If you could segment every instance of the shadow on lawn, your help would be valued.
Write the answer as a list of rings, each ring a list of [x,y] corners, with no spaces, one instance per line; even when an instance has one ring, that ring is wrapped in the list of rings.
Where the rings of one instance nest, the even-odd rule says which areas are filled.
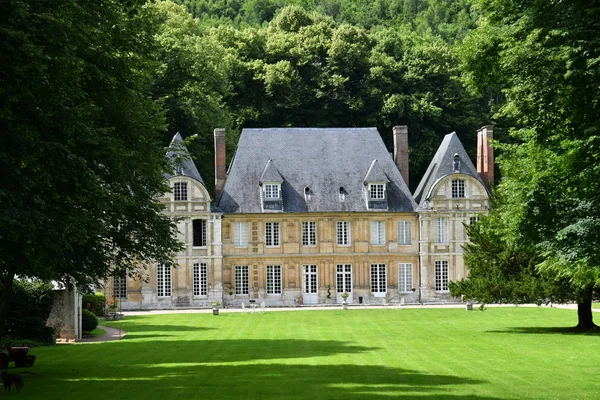
[[[285,359],[332,356],[338,354],[356,354],[378,349],[373,347],[355,346],[342,341],[321,341],[315,340],[281,339],[268,340],[260,339],[212,340],[186,340],[167,341],[153,340],[140,342],[136,341],[128,341],[126,336],[124,340],[107,344],[115,346],[115,351],[122,355],[124,359],[135,359],[138,366],[166,363],[210,363],[243,362],[262,360]],[[147,358],[139,358],[140,353],[148,352],[149,348],[154,356]]]
[[[549,334],[572,335],[586,335],[593,336],[600,335],[600,329],[590,330],[581,330],[577,328],[573,327],[510,327],[503,330],[488,330],[487,333],[506,333],[513,334],[517,333],[528,334]]]
[[[369,365],[362,366],[352,365],[257,364],[253,365],[200,366],[196,365],[166,367],[162,365],[142,367],[138,365],[114,365],[109,369],[103,369],[104,377],[90,372],[66,379],[64,383],[72,394],[82,390],[109,398],[117,398],[125,393],[135,393],[137,398],[146,394],[151,397],[159,397],[164,400],[197,398],[216,399],[335,399],[356,400],[370,398],[419,398],[430,397],[438,399],[496,399],[491,397],[466,396],[456,385],[478,385],[484,381],[448,375],[431,375],[409,370]]]

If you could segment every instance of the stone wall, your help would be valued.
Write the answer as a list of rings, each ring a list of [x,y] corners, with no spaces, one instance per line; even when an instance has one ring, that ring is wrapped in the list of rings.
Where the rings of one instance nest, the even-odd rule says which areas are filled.
[[[47,324],[55,329],[56,333],[57,339],[66,339],[71,340],[82,339],[81,322],[82,297],[76,289],[72,290],[55,290],[55,299]]]

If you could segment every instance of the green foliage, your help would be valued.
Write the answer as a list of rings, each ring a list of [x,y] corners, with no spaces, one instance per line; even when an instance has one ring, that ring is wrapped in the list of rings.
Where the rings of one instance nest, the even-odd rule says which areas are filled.
[[[11,301],[9,314],[6,321],[8,337],[12,339],[25,339],[38,341],[47,343],[51,341],[54,332],[52,328],[46,326],[46,322],[50,314],[52,308],[54,297],[52,284],[38,281],[17,280],[14,285],[14,293]]]
[[[144,2],[55,2],[10,0],[1,3],[0,14],[3,38],[0,44],[0,79],[3,83],[1,90],[0,121],[4,133],[0,155],[0,166],[3,170],[0,196],[3,206],[0,212],[3,234],[0,238],[0,270],[9,276],[35,277],[88,284],[109,274],[108,267],[132,268],[136,259],[166,259],[179,247],[175,238],[176,225],[161,213],[161,207],[155,200],[157,195],[166,191],[163,175],[169,168],[160,141],[160,133],[164,128],[164,118],[158,104],[150,95],[151,73],[156,66],[154,59],[154,26]]]
[[[498,194],[504,198],[503,213],[508,225],[505,233],[509,241],[535,251],[540,257],[535,264],[536,273],[560,283],[569,282],[571,299],[579,303],[580,328],[593,328],[591,302],[594,292],[600,288],[600,257],[597,250],[600,245],[600,211],[598,194],[600,190],[600,93],[597,86],[600,79],[600,40],[597,34],[597,22],[600,18],[600,7],[584,1],[545,2],[527,1],[518,3],[505,0],[485,0],[479,2],[482,12],[480,27],[467,38],[464,51],[466,76],[472,87],[492,93],[502,92],[502,96],[494,97],[499,102],[496,108],[499,118],[514,122],[516,128],[511,131],[511,144],[503,148],[504,154],[498,159],[504,179],[498,186]],[[494,226],[501,231],[501,222],[498,218]]]
[[[98,319],[95,314],[91,311],[90,311],[86,309],[82,310],[82,331],[87,333],[93,331],[97,328],[98,324]]]
[[[92,312],[97,316],[103,316],[105,307],[106,300],[105,296],[101,293],[87,293],[83,295],[82,300],[82,304],[84,308]]]

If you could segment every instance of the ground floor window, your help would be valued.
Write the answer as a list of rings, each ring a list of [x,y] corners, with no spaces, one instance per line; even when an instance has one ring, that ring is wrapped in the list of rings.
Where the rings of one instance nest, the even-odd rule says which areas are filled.
[[[449,290],[448,285],[448,261],[435,261],[435,291],[446,292]]]
[[[127,297],[127,278],[124,276],[114,276],[113,279],[113,294],[114,298],[122,299],[126,299]]]
[[[338,264],[336,268],[337,273],[336,282],[336,292],[339,293],[352,293],[352,264]]]
[[[238,294],[244,295],[249,293],[249,275],[248,266],[235,266],[235,293]]]
[[[377,295],[385,295],[387,290],[387,286],[386,265],[384,264],[371,264],[371,292]]]
[[[413,272],[411,263],[398,263],[398,288],[399,292],[403,292],[404,293],[412,291],[413,285]]]
[[[266,290],[267,294],[282,294],[282,275],[281,266],[267,265],[266,268]]]
[[[167,264],[157,264],[157,297],[170,297],[172,293],[171,290],[172,281],[171,280],[171,266]]]
[[[310,294],[316,294],[318,290],[318,284],[317,265],[302,265],[303,277],[303,293]]]
[[[207,263],[193,263],[193,296],[207,296]]]

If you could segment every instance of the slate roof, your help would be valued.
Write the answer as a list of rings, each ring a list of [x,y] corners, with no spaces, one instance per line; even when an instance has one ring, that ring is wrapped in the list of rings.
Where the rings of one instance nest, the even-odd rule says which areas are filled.
[[[169,147],[167,154],[166,154],[173,166],[173,174],[166,174],[166,180],[174,176],[181,175],[187,176],[199,181],[202,185],[206,186],[203,181],[201,176],[194,163],[188,150],[184,143],[183,139],[179,133],[174,135]],[[177,173],[177,166],[181,166],[181,173]]]
[[[368,211],[364,181],[375,159],[377,167],[373,173],[384,181],[388,181],[388,211],[414,212],[416,204],[382,140],[376,128],[270,128],[266,129],[244,129],[240,137],[236,153],[228,174],[218,206],[226,213],[262,213],[259,181],[278,177],[275,173],[282,177],[283,212],[315,212]],[[305,201],[304,192],[306,187],[310,188],[311,200]],[[344,201],[340,201],[340,187],[344,187]]]
[[[427,169],[414,194],[414,198],[418,205],[418,209],[426,209],[426,198],[434,183],[443,177],[454,173],[454,155],[458,154],[460,161],[460,173],[473,176],[478,180],[486,187],[469,157],[456,133],[454,132],[446,135]]]

